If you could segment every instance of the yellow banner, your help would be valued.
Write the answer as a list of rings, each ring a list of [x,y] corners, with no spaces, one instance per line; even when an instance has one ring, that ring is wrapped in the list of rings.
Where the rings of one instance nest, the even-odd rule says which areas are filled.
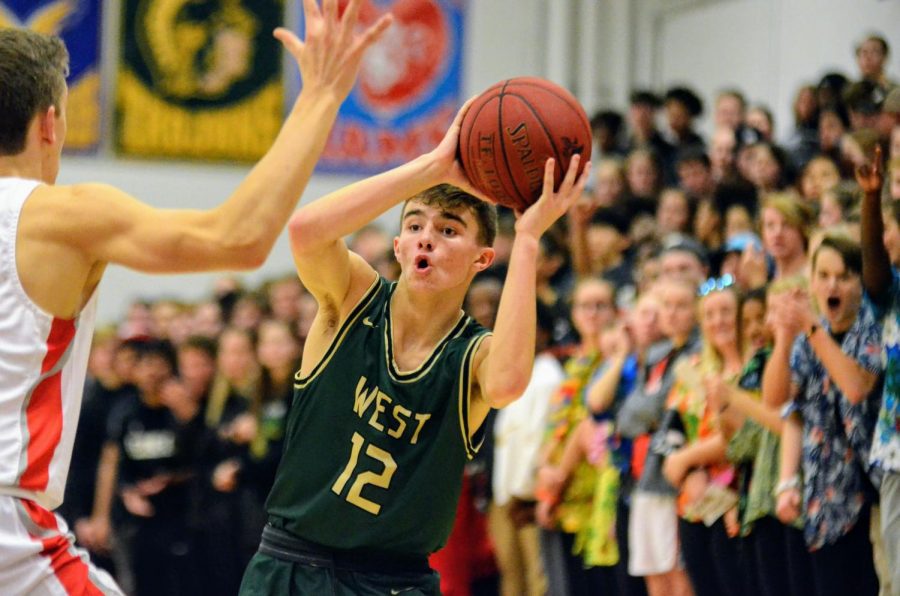
[[[202,112],[191,111],[166,102],[150,92],[128,71],[123,70],[119,76],[119,99],[128,108],[122,111],[119,129],[119,146],[123,152],[131,155],[168,157],[175,156],[203,159],[255,160],[262,156],[271,144],[280,129],[283,104],[283,90],[280,82],[270,84],[257,94],[232,107]]]
[[[283,121],[284,98],[281,70],[281,47],[270,33],[283,19],[283,0],[124,0],[123,5],[123,41],[117,88],[116,137],[118,150],[128,155],[179,158],[253,161],[261,157],[275,139]]]
[[[66,147],[73,149],[81,149],[93,147],[99,142],[100,120],[100,106],[99,102],[100,84],[100,76],[98,72],[93,71],[84,75],[75,83],[70,86],[69,90],[67,110],[67,126]]]

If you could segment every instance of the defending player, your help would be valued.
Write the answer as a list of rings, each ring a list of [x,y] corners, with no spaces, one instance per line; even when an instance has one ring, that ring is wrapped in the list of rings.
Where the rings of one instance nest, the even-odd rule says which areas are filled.
[[[121,593],[109,577],[88,564],[86,555],[74,547],[64,522],[50,511],[62,501],[78,414],[96,303],[95,290],[108,263],[116,263],[142,271],[158,273],[256,267],[263,262],[306,185],[341,103],[354,83],[362,55],[391,22],[387,16],[359,34],[355,30],[361,0],[352,0],[342,17],[338,16],[337,0],[324,0],[321,10],[313,0],[305,0],[306,42],[281,28],[274,33],[297,61],[305,86],[272,147],[227,201],[210,211],[156,210],[111,187],[95,184],[54,187],[66,132],[66,74],[69,58],[61,40],[22,30],[0,30],[0,355],[0,585],[4,594],[67,594]]]
[[[320,305],[306,343],[288,421],[285,451],[267,505],[269,521],[260,546],[243,579],[242,594],[438,593],[438,576],[429,569],[426,557],[444,544],[452,527],[465,462],[480,446],[478,430],[491,407],[503,407],[522,394],[530,378],[535,342],[535,280],[539,238],[582,193],[589,168],[576,180],[579,156],[574,157],[558,192],[553,191],[554,160],[546,162],[542,198],[520,215],[493,336],[460,310],[473,277],[492,263],[496,218],[494,207],[458,189],[469,187],[455,158],[463,108],[447,135],[435,150],[393,170],[342,189],[296,211],[289,224],[292,252],[301,279]],[[391,285],[341,240],[404,200],[399,237],[394,238],[394,251],[402,272],[398,282]]]

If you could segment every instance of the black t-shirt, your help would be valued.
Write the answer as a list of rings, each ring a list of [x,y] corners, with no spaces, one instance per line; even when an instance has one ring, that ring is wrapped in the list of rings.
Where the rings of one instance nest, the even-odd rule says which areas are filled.
[[[114,429],[111,438],[120,448],[119,473],[119,490],[136,485],[142,481],[161,475],[168,477],[167,485],[158,493],[147,497],[155,511],[154,520],[182,519],[188,508],[190,495],[188,489],[189,455],[183,445],[184,439],[181,426],[169,409],[163,406],[151,407],[142,401],[138,401],[125,410],[120,420],[118,429]]]
[[[73,449],[63,504],[57,512],[71,522],[80,518],[90,516],[93,508],[97,471],[102,448],[108,437],[109,420],[126,404],[137,401],[137,393],[133,385],[127,385],[117,388],[108,388],[95,379],[87,379]]]

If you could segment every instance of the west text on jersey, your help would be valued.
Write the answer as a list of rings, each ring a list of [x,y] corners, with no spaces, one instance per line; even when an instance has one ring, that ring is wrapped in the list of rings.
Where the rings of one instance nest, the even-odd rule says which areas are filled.
[[[416,444],[424,425],[432,416],[428,413],[415,413],[399,404],[395,403],[393,398],[382,391],[376,386],[368,388],[368,380],[365,376],[361,376],[356,387],[353,409],[360,419],[364,419],[368,416],[367,422],[371,427],[396,439],[407,439],[410,444]],[[367,413],[371,407],[371,414]]]

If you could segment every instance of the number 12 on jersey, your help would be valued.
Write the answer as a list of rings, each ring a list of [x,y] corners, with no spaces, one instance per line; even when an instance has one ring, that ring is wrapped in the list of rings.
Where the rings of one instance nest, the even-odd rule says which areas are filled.
[[[364,487],[369,484],[380,488],[387,489],[396,470],[397,466],[391,454],[370,443],[366,447],[366,455],[382,463],[384,467],[380,473],[369,471],[358,473],[345,498],[350,503],[374,515],[378,515],[382,506],[364,497],[360,494]],[[344,470],[334,483],[331,491],[340,496],[357,466],[360,453],[365,442],[364,437],[355,431],[351,439],[352,448],[349,460]]]

